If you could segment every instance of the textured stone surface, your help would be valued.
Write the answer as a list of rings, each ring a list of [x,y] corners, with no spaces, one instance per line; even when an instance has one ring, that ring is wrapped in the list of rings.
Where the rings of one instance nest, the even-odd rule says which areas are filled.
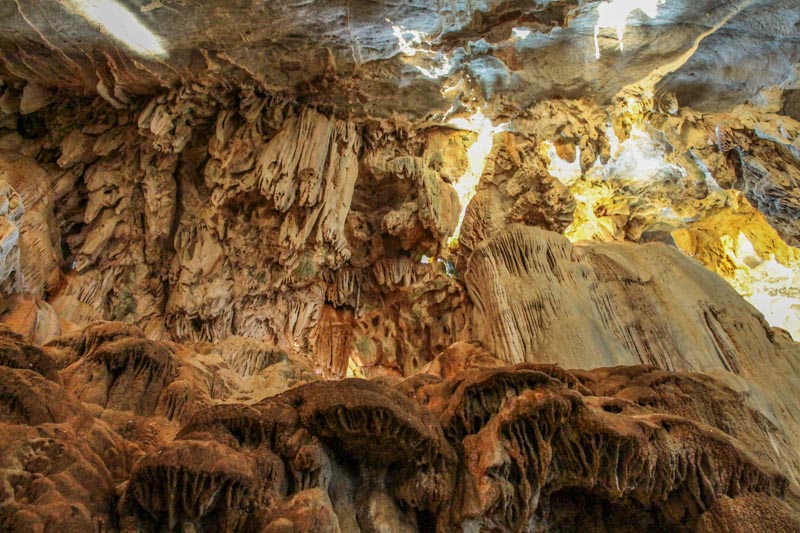
[[[4,173],[20,190],[24,213],[18,246],[9,245],[8,272],[20,270],[9,283],[45,300],[62,319],[82,326],[99,319],[135,322],[152,338],[181,341],[219,341],[231,336],[253,337],[289,351],[324,354],[325,372],[342,377],[350,367],[404,375],[422,366],[449,343],[469,338],[463,286],[451,267],[463,273],[472,250],[512,222],[566,233],[571,239],[675,242],[726,278],[776,324],[798,334],[792,316],[769,311],[774,302],[794,310],[800,303],[789,288],[797,270],[796,256],[781,243],[765,244],[746,232],[764,266],[758,271],[723,267],[719,258],[699,252],[676,232],[700,230],[700,221],[732,211],[749,216],[732,190],[739,189],[788,245],[796,244],[797,121],[775,112],[772,100],[740,106],[725,113],[702,113],[680,106],[673,93],[654,94],[644,86],[624,89],[605,106],[590,98],[546,100],[524,110],[487,119],[497,135],[459,129],[475,104],[452,108],[461,121],[412,123],[401,118],[378,120],[305,104],[288,94],[274,94],[250,80],[234,86],[209,79],[134,100],[121,109],[102,99],[47,99],[39,110],[24,115],[18,106],[29,85],[11,79],[5,84]],[[771,252],[785,271],[776,280],[768,270]],[[464,184],[472,174],[478,180],[474,199]],[[493,103],[486,113],[503,111]],[[456,216],[466,209],[462,226]]]
[[[530,362],[596,366],[645,364],[671,370],[702,372],[716,376],[737,387],[746,386],[754,406],[763,403],[785,406],[776,412],[773,421],[785,428],[793,444],[786,450],[796,450],[800,437],[796,421],[797,368],[800,363],[800,349],[784,331],[769,328],[761,315],[722,280],[672,248],[658,242],[644,245],[583,243],[573,247],[565,237],[533,228],[514,226],[480,246],[472,255],[466,275],[467,286],[474,305],[474,334],[488,349],[510,363]],[[790,451],[784,460],[799,465],[797,451]]]
[[[620,1],[611,8],[615,20],[600,19],[599,1],[521,1],[437,2],[426,0],[392,5],[365,1],[270,3],[242,0],[197,6],[174,0],[145,3],[100,2],[94,11],[90,3],[74,0],[58,3],[41,0],[22,3],[8,0],[1,4],[3,62],[8,73],[37,83],[24,101],[26,113],[53,99],[42,87],[54,86],[91,91],[122,107],[135,98],[187,79],[252,80],[269,92],[292,91],[310,102],[331,104],[387,116],[396,111],[422,116],[432,112],[444,113],[459,95],[506,99],[522,107],[543,98],[592,94],[607,100],[628,85],[656,86],[677,93],[681,102],[715,110],[751,98],[764,88],[781,85],[795,71],[800,49],[795,41],[798,7],[786,0],[690,1],[645,2],[635,11]],[[622,14],[624,51],[620,49],[615,25]],[[599,60],[596,56],[594,33],[597,24],[602,24],[598,37]],[[441,87],[457,85],[458,89],[442,96]],[[767,62],[758,59],[768,53],[773,59]],[[127,16],[118,6],[129,6]],[[112,25],[125,20],[123,29]]]
[[[0,364],[2,396],[0,455],[4,488],[0,522],[6,531],[147,531],[158,530],[271,531],[336,531],[579,530],[588,524],[605,531],[628,529],[790,531],[797,526],[798,503],[787,474],[785,434],[732,389],[705,375],[634,366],[569,372],[558,366],[527,363],[513,366],[469,344],[454,344],[423,373],[390,385],[385,378],[311,383],[265,399],[242,396],[249,371],[145,339],[138,329],[118,323],[95,323],[75,336],[61,337],[40,350],[3,329]]]
[[[800,509],[800,344],[800,238],[799,7],[789,0],[438,1],[387,3],[367,1],[0,0],[0,426],[0,529],[12,531],[737,531],[796,531]]]

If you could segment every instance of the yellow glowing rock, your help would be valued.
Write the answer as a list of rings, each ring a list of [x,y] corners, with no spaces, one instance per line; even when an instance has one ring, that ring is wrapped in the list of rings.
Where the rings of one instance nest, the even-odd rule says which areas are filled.
[[[787,245],[759,212],[755,210],[739,192],[731,192],[729,206],[717,213],[694,224],[689,228],[676,230],[672,235],[677,246],[689,255],[694,257],[727,280],[741,295],[762,313],[770,324],[788,330],[796,340],[800,338],[800,284],[800,250]]]

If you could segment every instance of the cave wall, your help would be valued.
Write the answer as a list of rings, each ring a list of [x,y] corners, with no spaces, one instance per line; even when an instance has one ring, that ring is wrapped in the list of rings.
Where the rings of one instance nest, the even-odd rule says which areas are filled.
[[[130,110],[118,111],[102,100],[69,101],[37,112],[44,128],[26,137],[9,127],[3,136],[5,182],[20,189],[26,209],[20,246],[9,245],[8,274],[15,293],[25,291],[45,300],[66,320],[81,325],[98,318],[136,323],[151,337],[181,341],[219,341],[236,334],[261,339],[286,349],[335,353],[325,369],[342,376],[350,363],[350,352],[358,353],[358,367],[383,367],[401,374],[418,368],[454,339],[463,322],[456,305],[465,299],[462,289],[438,263],[420,265],[422,254],[439,258],[457,222],[460,202],[449,182],[466,167],[465,148],[472,134],[436,127],[420,132],[383,123],[355,123],[252,92],[199,92],[186,89],[147,101]],[[15,113],[6,117],[18,131],[31,116]],[[9,226],[19,222],[16,211],[8,211]]]
[[[791,266],[796,259],[793,179],[797,166],[798,124],[785,116],[746,106],[728,114],[703,114],[679,107],[672,97],[618,101],[606,108],[586,99],[555,100],[533,106],[494,136],[459,234],[454,236],[465,199],[454,186],[472,169],[471,148],[487,136],[440,121],[420,123],[348,117],[253,88],[195,84],[117,108],[104,99],[38,92],[11,79],[3,84],[0,141],[3,322],[20,335],[5,330],[3,423],[9,427],[2,457],[18,466],[41,427],[73,457],[69,474],[58,478],[57,456],[46,450],[17,470],[12,486],[35,487],[35,471],[50,480],[40,498],[8,497],[0,522],[11,531],[33,523],[52,528],[148,531],[163,523],[168,529],[362,531],[581,529],[591,520],[610,531],[668,526],[680,531],[738,527],[737,512],[792,528],[800,473],[799,347],[786,332],[773,327],[724,280],[755,271],[759,253]],[[748,256],[731,255],[731,245],[744,231],[755,247]],[[659,159],[652,169],[626,160],[629,149]],[[41,405],[65,404],[64,412],[42,412]],[[62,518],[71,504],[80,508],[69,524]],[[349,375],[364,379],[314,383]]]
[[[748,231],[764,260],[771,253],[788,266],[796,264],[792,177],[797,169],[798,123],[788,117],[745,106],[726,114],[701,114],[679,107],[673,97],[622,99],[606,109],[589,100],[555,100],[535,106],[511,122],[510,132],[496,134],[454,249],[450,247],[463,201],[453,186],[472,165],[469,148],[481,137],[439,122],[415,126],[395,121],[354,120],[264,93],[249,84],[235,90],[216,85],[184,87],[118,110],[103,99],[53,98],[10,80],[3,87],[2,177],[9,186],[7,280],[12,293],[30,293],[64,320],[81,326],[99,318],[137,323],[150,337],[186,342],[219,341],[234,335],[251,337],[323,360],[322,369],[342,377],[348,368],[409,375],[454,341],[483,337],[469,319],[477,290],[467,291],[471,252],[513,223],[595,240],[640,242],[657,239],[676,244],[746,292],[746,265],[729,267],[723,244],[729,238],[697,225],[715,216],[733,228],[736,216],[765,217],[758,232]],[[590,362],[629,363],[623,352],[634,353],[633,361],[679,369],[691,350],[689,369],[702,369],[719,355],[704,320],[690,318],[674,329],[700,329],[677,359],[663,327],[613,327],[625,348],[604,348]],[[663,161],[652,177],[625,160],[628,143],[655,152]],[[632,279],[672,276],[682,284],[685,268],[641,274],[637,263]],[[674,304],[658,294],[646,309],[656,317]],[[559,162],[573,166],[579,177],[567,179],[552,166]],[[517,362],[532,356],[514,348],[506,356]],[[608,285],[609,273],[585,286]],[[740,343],[727,351],[750,351],[751,345]],[[597,300],[589,302],[581,295],[581,306],[602,307]],[[538,315],[528,327],[549,321]],[[21,200],[24,216],[13,210]]]
[[[590,526],[597,531],[760,531],[797,529],[798,503],[780,451],[786,444],[784,433],[733,389],[706,375],[637,366],[568,371],[556,365],[527,363],[512,366],[473,344],[455,343],[432,362],[426,373],[407,378],[322,380],[301,361],[248,338],[191,347],[147,339],[141,329],[118,322],[99,322],[38,347],[0,325],[0,446],[4,487],[0,525],[6,531],[345,531],[581,531]]]
[[[789,0],[626,0],[345,2],[0,0],[0,530],[44,532],[251,531],[255,533],[317,532],[586,531],[800,531],[800,344],[800,212],[799,7]]]

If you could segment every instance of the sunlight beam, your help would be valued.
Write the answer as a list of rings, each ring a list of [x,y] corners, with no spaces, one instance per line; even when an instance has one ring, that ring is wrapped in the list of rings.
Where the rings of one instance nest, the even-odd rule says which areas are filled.
[[[141,23],[132,12],[115,0],[62,0],[68,9],[84,18],[97,27],[105,34],[120,42],[137,54],[148,57],[162,58],[168,55],[167,51],[162,44],[160,39]]]
[[[457,244],[467,207],[474,196],[485,166],[487,159],[493,148],[495,134],[505,131],[509,131],[509,123],[503,123],[496,126],[479,110],[468,118],[454,118],[448,123],[459,129],[478,133],[478,138],[468,149],[467,154],[469,165],[464,174],[453,185],[460,199],[461,209],[457,226],[453,234],[448,240],[448,246],[453,247]]]
[[[658,14],[659,6],[663,5],[666,0],[610,0],[598,6],[598,20],[595,26],[594,31],[595,56],[599,61],[600,57],[599,35],[602,29],[608,28],[612,28],[616,30],[620,51],[624,51],[624,32],[628,18],[633,11],[639,10],[649,17],[654,19]]]

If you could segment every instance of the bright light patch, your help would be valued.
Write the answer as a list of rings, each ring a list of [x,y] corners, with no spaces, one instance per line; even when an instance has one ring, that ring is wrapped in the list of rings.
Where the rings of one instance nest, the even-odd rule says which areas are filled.
[[[744,298],[762,313],[769,324],[774,327],[779,327],[789,332],[795,340],[800,338],[800,298],[781,295],[786,290],[775,286],[776,281],[773,275],[773,282],[769,284],[765,283],[754,285],[753,295]],[[778,282],[785,286],[794,278],[783,275]],[[796,272],[792,272],[796,281],[799,277]],[[774,265],[781,265],[773,260]]]
[[[494,145],[494,134],[509,130],[509,124],[505,123],[494,126],[490,119],[483,115],[482,111],[479,110],[467,119],[463,118],[452,119],[449,123],[459,129],[478,133],[478,138],[469,148],[467,153],[469,165],[466,171],[453,186],[458,194],[461,204],[461,211],[458,224],[453,235],[448,241],[449,246],[454,246],[457,242],[467,207],[469,203],[474,196],[485,166],[486,160]]]
[[[530,29],[522,27],[514,27],[512,31],[513,36],[518,39],[526,39],[532,33]]]
[[[420,31],[407,29],[403,26],[392,24],[393,33],[397,40],[400,52],[407,58],[419,58],[419,60],[406,59],[404,62],[411,65],[427,77],[431,79],[437,79],[449,73],[452,68],[452,62],[446,54],[432,51],[427,36]],[[388,23],[393,24],[389,19],[385,19]],[[418,64],[421,61],[423,65]]]
[[[609,141],[610,149],[610,153],[612,157],[616,157],[621,147],[621,143],[612,125],[609,123],[606,128],[606,135]]]
[[[556,178],[563,184],[568,185],[581,178],[583,174],[580,161],[580,147],[576,147],[576,156],[573,163],[560,158],[553,143],[549,141],[545,141],[545,145],[550,162],[548,167],[548,171],[550,175]]]
[[[67,7],[101,29],[105,33],[122,43],[133,51],[141,55],[161,58],[166,56],[167,52],[161,43],[160,39],[148,29],[125,7],[115,0],[64,0]]]
[[[664,4],[666,0],[611,0],[598,6],[598,20],[595,26],[594,33],[594,39],[596,54],[596,59],[600,60],[599,35],[602,29],[608,28],[612,28],[616,29],[620,52],[624,50],[624,32],[629,15],[634,11],[638,9],[651,18],[655,18],[658,14],[658,10],[659,6]]]
[[[419,65],[414,64],[413,66],[419,70],[422,74],[431,79],[437,79],[449,73],[452,68],[452,63],[450,59],[447,55],[440,53],[435,53],[434,61],[439,63],[439,66],[435,66],[431,68],[427,68]]]
[[[623,199],[616,200],[615,187],[623,186],[633,193],[649,199],[651,213],[656,209],[660,210],[660,219],[674,221],[679,223],[688,222],[679,210],[675,210],[670,200],[650,197],[648,192],[657,182],[678,180],[686,176],[683,169],[666,161],[666,147],[652,139],[646,131],[634,126],[625,142],[620,142],[609,125],[607,132],[609,139],[611,157],[604,165],[598,157],[581,179],[580,158],[578,153],[575,163],[569,163],[559,158],[552,143],[547,143],[548,153],[551,162],[548,171],[563,183],[569,186],[577,202],[574,220],[564,233],[571,241],[588,240],[611,241],[624,239],[622,228],[617,225],[615,212],[625,217],[630,214],[630,209],[623,205],[628,201]],[[604,216],[596,216],[594,210],[596,205],[604,206]]]
[[[685,174],[682,168],[665,162],[665,148],[653,140],[648,133],[637,127],[633,127],[628,138],[620,144],[615,156],[602,170],[604,179],[612,179],[624,182],[645,185],[659,180],[667,176],[675,176]]]
[[[408,30],[399,25],[393,25],[392,29],[395,36],[398,41],[401,53],[407,56],[415,56],[419,50],[419,46],[423,43],[424,39],[422,33],[416,30]],[[391,23],[390,19],[386,19],[387,22]]]
[[[755,248],[753,244],[744,234],[740,232],[738,239],[738,256],[745,260],[752,257],[757,255]]]
[[[789,331],[795,340],[800,339],[800,268],[800,264],[793,262],[782,264],[772,255],[766,260],[760,257],[753,244],[744,234],[740,233],[733,251],[739,265],[735,277],[731,282],[740,294],[763,314],[769,324]]]

